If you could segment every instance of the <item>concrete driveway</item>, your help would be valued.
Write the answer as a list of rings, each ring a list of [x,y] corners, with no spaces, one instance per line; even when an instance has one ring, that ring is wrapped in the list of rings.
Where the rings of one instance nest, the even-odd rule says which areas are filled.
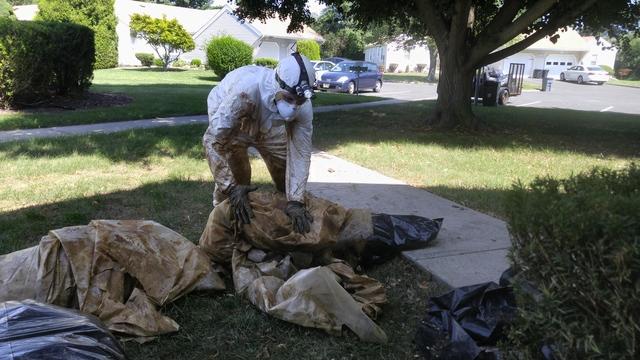
[[[640,88],[625,87],[605,84],[601,86],[587,84],[581,85],[555,80],[550,92],[532,91],[525,91],[522,95],[510,98],[509,106],[521,106],[545,108],[557,108],[590,111],[605,111],[635,114],[640,115]],[[396,99],[413,101],[437,98],[437,84],[421,83],[399,83],[385,82],[380,93],[366,92],[360,94],[366,96],[381,96]],[[526,81],[536,83],[535,79]],[[538,79],[537,84],[541,84]]]

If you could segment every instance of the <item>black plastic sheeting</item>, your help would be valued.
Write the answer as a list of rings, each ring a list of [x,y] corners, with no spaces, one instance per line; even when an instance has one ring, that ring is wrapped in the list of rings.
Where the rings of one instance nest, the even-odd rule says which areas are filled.
[[[390,259],[402,251],[413,250],[423,248],[427,246],[437,237],[443,222],[443,218],[433,219],[412,215],[402,215],[372,214],[373,234],[367,241],[363,258],[363,263],[380,263]]]
[[[117,360],[126,359],[124,352],[116,338],[101,324],[97,318],[76,311],[26,300],[21,302],[13,301],[0,303],[0,358],[10,360],[37,359],[58,360],[75,360],[100,359]]]
[[[501,337],[503,328],[514,318],[516,310],[515,298],[511,287],[502,287],[493,282],[458,288],[442,296],[430,298],[426,317],[420,323],[416,336],[416,342],[419,352],[427,359],[460,360],[482,360],[499,359],[500,355],[495,346],[497,342]]]

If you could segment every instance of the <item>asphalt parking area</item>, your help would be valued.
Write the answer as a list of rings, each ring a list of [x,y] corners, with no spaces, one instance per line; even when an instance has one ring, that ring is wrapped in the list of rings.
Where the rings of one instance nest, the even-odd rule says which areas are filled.
[[[523,106],[545,108],[556,108],[580,110],[586,111],[613,112],[636,114],[640,115],[640,88],[626,87],[606,84],[602,85],[588,84],[580,84],[569,82],[563,82],[558,80],[554,80],[550,92],[532,91],[525,91],[519,96],[512,97],[509,102],[509,106]]]
[[[587,111],[616,112],[640,115],[640,88],[636,88],[612,85],[579,84],[554,80],[550,92],[544,92],[537,90],[526,90],[519,96],[511,97],[507,106],[569,109]],[[437,98],[437,84],[425,83],[405,83],[385,82],[380,93],[369,91],[362,92],[360,96],[379,96],[396,99],[412,101],[425,100],[432,100]],[[527,82],[540,84],[540,80],[526,80]]]

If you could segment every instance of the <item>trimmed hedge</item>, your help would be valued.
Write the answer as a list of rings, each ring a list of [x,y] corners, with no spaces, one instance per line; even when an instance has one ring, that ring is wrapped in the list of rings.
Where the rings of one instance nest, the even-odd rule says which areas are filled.
[[[195,58],[191,60],[190,64],[192,67],[196,67],[196,68],[201,66],[202,65],[202,61],[200,59],[196,58]]]
[[[54,95],[80,94],[90,86],[93,75],[93,67],[95,59],[94,34],[88,27],[73,24],[32,21],[18,21],[0,18],[0,107],[9,107],[36,102]]]
[[[154,61],[154,55],[151,53],[136,53],[135,56],[141,63],[142,67],[143,66],[149,67],[153,65]]]
[[[227,35],[215,38],[210,41],[207,46],[207,59],[209,67],[221,78],[225,78],[226,74],[238,68],[252,63],[253,48],[242,41]]]
[[[256,58],[254,64],[255,62],[255,65],[267,67],[273,69],[277,66],[279,62],[277,60],[270,58]]]
[[[310,60],[320,60],[320,46],[316,41],[312,40],[299,40],[296,44],[297,51],[301,54],[306,56]]]
[[[560,359],[640,359],[640,198],[640,167],[632,164],[628,168],[618,171],[598,169],[563,180],[548,178],[537,178],[529,187],[518,183],[507,196],[506,206],[513,245],[511,256],[514,266],[521,271],[521,281],[530,280],[540,291],[541,295],[535,298],[517,290],[520,310],[517,321],[512,327],[505,347],[513,351],[512,356],[519,359],[539,359],[541,346],[547,345]]]
[[[114,8],[115,0],[93,0],[89,1],[69,0],[40,0],[38,4],[39,11],[36,17],[39,20],[74,23],[86,26],[92,29],[95,33],[95,44],[96,54],[95,69],[112,68],[118,66],[118,59],[117,36],[116,31],[117,21]]]

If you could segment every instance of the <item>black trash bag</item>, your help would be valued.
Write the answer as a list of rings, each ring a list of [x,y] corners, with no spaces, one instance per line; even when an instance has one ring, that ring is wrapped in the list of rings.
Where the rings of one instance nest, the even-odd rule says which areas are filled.
[[[444,295],[429,299],[427,315],[420,323],[416,336],[416,342],[419,352],[427,359],[474,360],[499,359],[499,353],[495,346],[502,336],[502,329],[514,318],[516,310],[515,300],[512,288],[499,286],[492,282],[458,288]]]
[[[40,359],[55,360],[86,360],[90,359],[119,360],[126,359],[123,349],[116,338],[95,317],[81,313],[77,311],[40,303],[30,300],[23,301],[11,301],[0,303],[0,358],[12,360]]]
[[[373,231],[373,235],[367,240],[363,255],[362,261],[366,264],[381,263],[390,259],[402,251],[413,250],[423,248],[429,245],[437,236],[440,230],[443,220],[443,218],[433,219],[412,215],[402,215],[372,214]]]

